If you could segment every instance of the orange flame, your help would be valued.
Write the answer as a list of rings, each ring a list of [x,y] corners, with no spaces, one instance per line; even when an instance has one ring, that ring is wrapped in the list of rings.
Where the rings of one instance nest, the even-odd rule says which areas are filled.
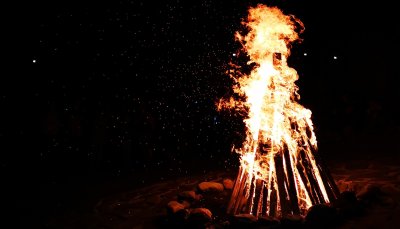
[[[243,23],[249,31],[244,35],[237,32],[236,37],[251,60],[248,64],[254,63],[255,67],[248,75],[241,73],[239,78],[231,74],[236,83],[233,88],[235,92],[246,97],[244,104],[234,100],[220,102],[218,108],[225,107],[248,108],[248,118],[244,120],[247,130],[246,139],[242,147],[235,151],[241,155],[241,166],[228,210],[237,213],[243,212],[257,215],[282,215],[283,201],[292,202],[300,211],[286,210],[288,214],[303,214],[312,204],[329,202],[330,198],[328,196],[326,184],[322,179],[313,152],[318,147],[311,119],[311,111],[303,107],[297,102],[300,98],[295,82],[298,78],[297,71],[287,65],[287,59],[290,54],[290,45],[295,41],[300,40],[297,31],[302,32],[304,27],[301,21],[291,15],[285,15],[277,7],[268,7],[261,4],[254,8],[250,8],[248,16]],[[302,168],[306,169],[311,172],[315,183],[318,187],[320,195],[310,192],[310,182]],[[273,196],[273,191],[279,191],[280,195]],[[290,198],[290,192],[295,193],[296,197]],[[276,202],[277,207],[270,207]],[[242,194],[244,199],[238,200]],[[279,171],[285,171],[282,176]],[[277,162],[277,155],[281,158]],[[292,177],[293,182],[288,181]]]

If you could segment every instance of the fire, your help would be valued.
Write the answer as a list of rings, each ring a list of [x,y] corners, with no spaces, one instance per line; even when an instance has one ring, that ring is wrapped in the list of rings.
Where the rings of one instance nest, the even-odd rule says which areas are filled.
[[[337,189],[332,179],[316,158],[317,141],[313,129],[311,118],[311,112],[298,103],[299,98],[298,89],[295,83],[298,78],[296,70],[288,66],[287,59],[289,57],[291,44],[299,39],[299,35],[304,29],[303,22],[291,15],[285,15],[279,8],[260,5],[249,9],[248,16],[243,23],[247,28],[247,34],[236,33],[236,38],[242,45],[250,60],[248,64],[255,63],[254,67],[250,74],[239,73],[231,76],[236,82],[233,90],[237,93],[246,97],[245,103],[231,99],[220,103],[219,107],[233,107],[237,109],[248,108],[248,118],[244,120],[247,129],[245,142],[242,147],[235,150],[241,155],[241,165],[229,205],[228,210],[232,214],[247,213],[255,215],[283,216],[289,214],[297,214],[304,215],[308,208],[314,204],[321,203],[327,203],[337,197]]]

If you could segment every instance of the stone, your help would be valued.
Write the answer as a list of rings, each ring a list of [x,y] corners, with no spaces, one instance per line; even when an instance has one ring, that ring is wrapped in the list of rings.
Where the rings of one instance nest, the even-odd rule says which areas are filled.
[[[212,213],[209,209],[205,208],[195,208],[190,210],[190,215],[189,213],[188,221],[192,224],[203,224],[211,221],[212,219]]]
[[[387,207],[388,208],[396,208],[398,204],[392,197],[387,196],[383,196],[380,200],[380,204],[383,206]]]
[[[336,207],[340,207],[339,208],[344,206],[353,205],[357,203],[358,201],[355,192],[351,191],[345,191],[341,193],[340,194],[338,198],[335,203]]]
[[[366,185],[357,195],[357,197],[358,199],[366,204],[369,204],[378,202],[383,193],[380,188],[374,185]]]
[[[204,198],[202,194],[196,194],[196,198],[195,196],[197,202],[198,201],[199,201],[203,199]]]
[[[184,191],[178,194],[178,199],[182,200],[186,200],[191,202],[192,201],[196,200],[196,195],[195,191]]]
[[[341,217],[346,218],[351,218],[357,216],[361,216],[364,212],[365,208],[364,210],[363,206],[358,200],[355,194],[355,192],[350,191],[346,191],[341,193],[336,201],[335,201],[333,206],[337,208],[338,209],[338,213]]]
[[[168,213],[173,214],[177,213],[178,211],[186,209],[184,208],[186,207],[182,204],[176,201],[170,201],[167,205],[167,209]]]
[[[226,190],[232,190],[234,185],[234,182],[230,179],[224,179],[223,181],[223,185]]]
[[[305,218],[305,222],[307,226],[322,228],[329,227],[334,227],[338,222],[338,214],[336,210],[337,209],[326,204],[317,204],[319,205],[315,205],[308,209],[307,214]]]
[[[190,202],[186,201],[182,201],[182,203],[181,203],[184,207],[186,209],[190,207],[191,206]]]
[[[304,218],[300,215],[289,214],[283,217],[282,216],[281,223],[282,227],[287,228],[285,227],[293,228],[302,226],[303,222],[304,222]]]
[[[223,184],[216,182],[201,182],[198,186],[199,190],[201,190],[203,192],[209,192],[213,191],[220,192],[224,190],[224,188]]]
[[[280,222],[279,221],[277,218],[269,216],[259,216],[257,222],[259,226],[267,226],[265,227],[275,226],[279,225]]]
[[[188,218],[189,214],[190,213],[188,209],[184,209],[177,211],[173,216],[172,218],[177,222],[183,222]]]
[[[231,224],[230,223],[228,220],[226,220],[221,223],[222,228],[226,228],[230,227]]]
[[[235,219],[243,221],[251,222],[253,223],[257,221],[257,219],[254,215],[250,214],[238,214],[234,216]]]
[[[238,215],[234,215],[231,220],[231,228],[245,228],[254,227],[257,221],[257,218],[254,216],[250,214],[236,214]]]
[[[377,186],[373,185],[367,185],[365,188],[360,191],[357,195],[357,197],[360,201],[361,202],[366,205],[377,204],[387,207],[395,207],[397,203],[394,200],[388,193],[394,193],[397,191],[395,190],[389,190],[393,187],[389,186],[384,186],[381,188]]]

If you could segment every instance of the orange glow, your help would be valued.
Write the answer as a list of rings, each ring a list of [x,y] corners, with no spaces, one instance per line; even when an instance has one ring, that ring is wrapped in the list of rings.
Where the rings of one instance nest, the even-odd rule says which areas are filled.
[[[297,31],[302,32],[304,28],[302,22],[291,15],[285,15],[277,7],[268,7],[261,4],[254,8],[250,8],[248,16],[243,23],[248,28],[248,33],[244,34],[237,32],[235,37],[242,45],[250,60],[248,64],[255,63],[254,67],[250,74],[236,73],[231,73],[232,78],[236,81],[234,92],[246,97],[245,103],[231,99],[227,101],[221,100],[218,105],[218,109],[225,107],[240,109],[247,107],[249,116],[244,121],[247,128],[246,139],[242,147],[235,150],[241,155],[241,166],[230,203],[228,209],[232,214],[247,213],[255,215],[266,215],[281,216],[285,214],[303,214],[314,203],[326,203],[330,201],[327,190],[332,188],[326,186],[320,174],[321,170],[316,162],[314,152],[317,148],[317,142],[311,119],[311,111],[305,108],[297,102],[300,98],[297,87],[295,83],[298,78],[297,71],[287,65],[287,59],[290,54],[290,44],[300,39]],[[282,198],[291,203],[289,208],[282,205]],[[319,195],[311,196],[316,185],[318,189]],[[312,173],[311,178],[305,179],[307,171]],[[315,186],[310,182],[304,182],[312,178]],[[290,197],[290,193],[297,195]],[[300,211],[292,210],[296,208]]]

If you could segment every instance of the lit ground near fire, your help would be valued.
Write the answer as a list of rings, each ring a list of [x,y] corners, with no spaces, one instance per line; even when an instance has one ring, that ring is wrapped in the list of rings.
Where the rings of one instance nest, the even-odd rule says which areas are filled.
[[[51,228],[149,228],[162,228],[166,217],[166,206],[169,201],[176,199],[180,192],[188,190],[195,190],[199,182],[206,181],[217,181],[222,182],[223,178],[233,178],[236,171],[226,172],[213,171],[205,174],[164,181],[132,190],[123,191],[99,198],[96,204],[87,207],[86,211],[71,211],[47,221],[46,227]],[[369,185],[379,187],[382,192],[372,198],[364,214],[349,219],[340,224],[338,228],[396,228],[400,223],[400,175],[400,166],[397,159],[389,158],[383,155],[377,155],[376,157],[352,158],[337,160],[328,160],[329,167],[341,191],[351,190],[357,193],[363,192]],[[214,222],[219,223],[224,221],[224,212],[229,201],[230,191],[221,192],[203,196],[204,200],[198,205],[209,208],[213,212]]]

